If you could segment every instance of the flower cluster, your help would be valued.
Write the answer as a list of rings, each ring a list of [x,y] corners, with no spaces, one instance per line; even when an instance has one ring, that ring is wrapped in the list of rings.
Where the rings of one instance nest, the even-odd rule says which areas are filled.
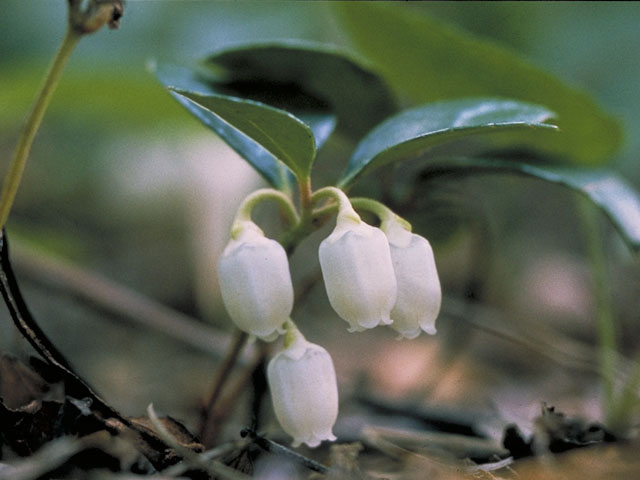
[[[434,255],[429,243],[424,237],[411,233],[409,225],[387,210],[379,213],[384,216],[380,229],[364,223],[352,210],[338,213],[335,230],[320,244],[319,258],[325,286],[331,305],[341,318],[350,323],[349,331],[360,331],[380,325],[388,325],[399,333],[401,337],[414,338],[422,331],[435,335],[435,321],[439,313],[441,301],[441,289],[435,265]],[[376,202],[375,207],[383,207]]]
[[[268,197],[277,199],[286,207],[292,224],[297,222],[297,214],[280,192],[259,191],[247,198],[241,207],[232,228],[232,236],[219,261],[218,270],[223,302],[232,320],[242,331],[266,341],[271,341],[285,333],[284,348],[270,360],[267,375],[276,416],[283,429],[294,438],[294,447],[304,443],[313,448],[324,440],[335,440],[332,430],[338,411],[337,381],[331,356],[323,347],[309,342],[301,334],[291,319],[294,297],[287,255],[281,244],[265,237],[263,232],[250,218],[251,209],[256,202]],[[322,196],[334,197],[337,208],[336,225],[331,234],[321,242],[318,254],[323,279],[329,301],[336,313],[348,323],[350,332],[362,331],[381,325],[388,325],[399,333],[399,337],[414,338],[422,331],[433,335],[441,303],[441,290],[432,249],[427,239],[413,233],[409,224],[380,203],[366,199],[349,199],[338,189],[328,187],[317,192],[316,200]],[[364,223],[353,207],[373,212],[381,219],[380,228]]]

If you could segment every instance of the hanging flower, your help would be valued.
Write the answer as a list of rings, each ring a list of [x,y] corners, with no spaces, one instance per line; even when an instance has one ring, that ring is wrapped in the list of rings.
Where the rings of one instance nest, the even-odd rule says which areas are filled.
[[[338,396],[336,375],[332,360],[328,352],[321,346],[308,342],[292,324],[287,334],[288,340],[285,340],[285,348],[281,351],[268,363],[267,376],[275,414],[284,431],[293,437],[293,446],[297,447],[304,442],[311,448],[318,446],[323,440],[333,441],[337,439],[332,432],[338,413]]]
[[[421,330],[429,334],[436,334],[435,322],[440,310],[442,297],[441,288],[436,268],[433,251],[428,241],[424,238],[411,232],[396,222],[390,222],[383,227],[389,241],[392,260],[398,287],[397,299],[390,316],[394,321],[390,326],[406,338],[414,338],[418,336]]]
[[[396,299],[396,282],[387,238],[382,231],[363,222],[352,209],[343,214],[338,215],[335,229],[319,246],[319,258],[325,286],[330,303],[339,316],[350,324],[349,331],[353,332],[391,323],[390,313]]]
[[[222,298],[230,317],[241,330],[267,341],[271,341],[284,332],[282,326],[289,318],[293,305],[294,295],[287,256],[282,246],[274,240],[266,238],[260,228],[252,222],[247,221],[242,223],[226,247],[218,263],[218,272]]]

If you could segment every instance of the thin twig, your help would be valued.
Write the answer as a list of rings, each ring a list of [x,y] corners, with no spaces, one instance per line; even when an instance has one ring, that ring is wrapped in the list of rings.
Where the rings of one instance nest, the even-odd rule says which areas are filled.
[[[593,283],[593,292],[596,302],[596,321],[599,343],[598,355],[601,371],[601,379],[603,391],[603,403],[604,413],[608,420],[612,413],[614,398],[614,384],[616,368],[616,340],[615,323],[609,283],[607,273],[606,259],[603,240],[598,216],[593,206],[583,199],[578,199],[577,206],[584,233],[586,251],[591,271]]]
[[[256,353],[254,358],[248,366],[237,376],[232,384],[226,388],[227,393],[218,401],[216,406],[209,414],[209,420],[210,424],[209,429],[208,443],[213,445],[220,430],[221,424],[221,420],[229,417],[233,410],[238,404],[238,400],[253,378],[257,368],[260,368],[269,352],[270,344],[263,343]],[[204,446],[208,445],[203,440]]]
[[[209,437],[213,434],[214,426],[212,423],[217,402],[227,381],[248,338],[248,334],[240,330],[236,330],[235,337],[224,358],[221,365],[218,368],[218,373],[213,383],[212,391],[204,411],[200,431],[200,435],[201,440],[205,446],[210,446]]]
[[[219,446],[199,454],[200,460],[206,462],[215,460],[234,451],[244,448],[249,443],[244,439],[230,441]],[[168,468],[163,470],[163,474],[171,478],[176,477],[193,468],[193,466],[183,461]]]
[[[218,358],[223,356],[232,340],[229,334],[217,330],[184,314],[161,304],[148,297],[97,274],[67,262],[51,257],[18,244],[12,244],[13,263],[22,276],[50,289],[54,288],[63,293],[71,296],[108,315],[130,323],[163,333],[174,339]],[[253,349],[249,347],[238,359],[240,364],[247,364]]]
[[[443,315],[452,317],[457,320],[462,321],[479,330],[522,346],[564,367],[586,372],[601,374],[600,365],[594,357],[594,347],[566,336],[561,333],[539,324],[535,330],[529,330],[525,333],[514,330],[513,325],[520,323],[511,318],[507,320],[497,311],[476,304],[472,305],[452,297],[446,297],[443,301]],[[618,366],[615,371],[615,378],[623,379],[627,377],[627,371],[632,368],[634,362],[618,354]],[[546,338],[554,339],[549,342]]]
[[[571,338],[551,328],[540,325],[534,330],[529,329],[526,333],[515,330],[511,327],[519,322],[510,319],[508,323],[498,312],[492,312],[484,307],[473,305],[471,312],[461,316],[462,309],[461,302],[449,298],[447,302],[446,314],[451,315],[482,331],[522,346],[566,368],[600,375],[610,375],[614,381],[623,383],[627,388],[620,398],[615,398],[609,409],[607,417],[607,427],[616,432],[624,432],[629,427],[627,423],[633,411],[632,403],[626,403],[637,398],[637,386],[640,382],[640,356],[632,360],[616,352],[611,352],[615,357],[615,363],[605,368],[611,368],[610,372],[604,372],[605,366],[598,360],[595,347]]]
[[[213,475],[222,479],[233,480],[248,480],[250,477],[216,460],[208,460],[200,455],[185,447],[168,431],[157,415],[151,403],[147,409],[148,416],[155,430],[159,437],[175,450],[177,454],[184,458],[186,462]]]
[[[325,474],[331,472],[330,468],[292,450],[278,443],[259,435],[258,434],[247,429],[242,432],[242,436],[249,436],[257,446],[270,453],[284,456],[305,467],[313,471]]]

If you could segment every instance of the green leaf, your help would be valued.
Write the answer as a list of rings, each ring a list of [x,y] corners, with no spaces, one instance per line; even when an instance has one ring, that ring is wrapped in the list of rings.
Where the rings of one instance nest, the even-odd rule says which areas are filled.
[[[278,188],[288,188],[288,183],[285,170],[274,160],[282,161],[300,180],[309,177],[316,151],[314,136],[309,127],[299,119],[285,111],[254,101],[217,94],[205,95],[173,89],[170,89],[176,98],[199,119],[213,130],[250,163],[273,185]]]
[[[324,144],[335,128],[337,119],[344,132],[359,138],[368,130],[395,110],[395,103],[385,83],[360,60],[335,47],[308,43],[274,42],[266,44],[254,44],[222,51],[209,56],[200,67],[188,68],[165,64],[153,67],[160,82],[175,92],[197,94],[204,96],[223,96],[255,102],[285,111],[294,116],[310,128],[315,138],[316,150]],[[298,176],[308,174],[312,165],[301,158],[302,164],[292,168],[291,162],[264,145],[256,144],[246,136],[215,118],[207,108],[201,108],[183,96],[173,95],[193,114],[216,132],[247,160],[276,188],[287,188],[293,178],[275,159],[281,160]]]
[[[210,71],[231,84],[266,82],[273,89],[272,96],[291,95],[291,90],[297,89],[325,102],[338,117],[338,127],[348,134],[358,139],[374,126],[396,110],[395,101],[386,83],[360,58],[338,47],[307,42],[292,41],[247,45],[218,52],[208,57],[204,64]]]
[[[424,154],[436,147],[456,143],[464,143],[464,148],[479,153],[486,152],[488,148],[528,147],[545,137],[547,132],[558,130],[555,126],[544,122],[555,115],[545,107],[512,100],[489,98],[471,98],[432,103],[404,111],[385,121],[368,134],[358,145],[350,159],[339,185],[344,188],[352,184],[359,175],[391,162],[403,160]]]
[[[553,183],[573,190],[587,198],[605,214],[616,228],[627,245],[636,253],[640,253],[640,195],[623,179],[610,169],[551,165],[535,165],[498,159],[465,157],[465,158],[432,159],[425,162],[425,167],[420,171],[424,175],[431,176],[456,174],[467,175],[494,173],[503,174],[508,173],[526,176]]]
[[[528,63],[512,52],[495,44],[463,32],[420,14],[403,2],[336,2],[335,7],[346,30],[358,49],[372,60],[392,86],[414,101],[420,103],[464,96],[496,95],[546,105],[558,115],[558,125],[565,135],[542,139],[537,148],[548,153],[565,157],[569,163],[591,165],[603,164],[619,147],[622,139],[621,128],[615,120],[601,110],[588,95],[568,86],[556,77]]]
[[[334,130],[336,122],[336,117],[327,104],[300,91],[292,85],[285,89],[281,86],[260,82],[246,82],[220,83],[218,78],[211,71],[168,64],[151,65],[157,77],[166,88],[205,95],[213,95],[220,94],[257,101],[288,112],[292,114],[307,124],[314,134],[317,148],[321,147],[326,141]]]

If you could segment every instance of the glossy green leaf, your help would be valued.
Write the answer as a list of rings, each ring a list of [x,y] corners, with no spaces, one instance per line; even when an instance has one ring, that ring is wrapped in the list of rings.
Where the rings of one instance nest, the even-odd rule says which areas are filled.
[[[209,110],[176,92],[188,92],[194,95],[232,98],[238,101],[244,99],[250,102],[267,105],[260,100],[270,101],[269,107],[276,107],[293,115],[308,126],[312,130],[317,149],[327,140],[335,128],[336,117],[323,102],[301,93],[292,88],[285,94],[278,96],[277,92],[281,90],[272,85],[255,86],[248,91],[245,84],[243,89],[237,84],[233,87],[221,82],[210,72],[168,64],[152,65],[157,77],[164,86],[169,88],[175,98],[189,111],[217,134],[244,158],[274,187],[285,190],[289,189],[294,180],[293,174],[278,158],[273,152],[216,116]]]
[[[587,94],[570,87],[554,76],[528,63],[512,52],[495,44],[460,31],[421,14],[404,2],[336,2],[335,6],[346,30],[356,47],[372,61],[393,87],[416,102],[420,103],[464,96],[496,95],[545,105],[558,114],[558,125],[565,135],[542,139],[538,148],[575,164],[595,165],[605,162],[620,147],[622,134],[618,123],[600,109]]]
[[[550,132],[557,130],[555,126],[545,122],[555,115],[545,107],[512,100],[492,98],[471,98],[437,102],[406,110],[390,118],[371,131],[358,145],[349,161],[347,168],[339,183],[340,187],[347,187],[353,183],[359,175],[391,162],[413,158],[426,153],[436,147],[458,143],[464,143],[464,149],[476,153],[486,152],[486,149],[531,147]]]
[[[221,51],[211,55],[203,65],[230,84],[240,85],[247,83],[265,82],[271,88],[273,97],[285,97],[298,90],[327,103],[338,118],[338,128],[358,139],[374,126],[396,110],[395,101],[386,83],[360,58],[338,47],[299,41],[285,41],[248,45]]]
[[[206,95],[171,89],[175,97],[200,120],[212,129],[261,173],[270,183],[278,188],[286,188],[288,184],[285,170],[274,159],[283,163],[300,179],[308,178],[316,151],[314,136],[309,127],[299,119],[285,111],[271,107],[259,102],[217,94]]]
[[[306,123],[313,132],[317,148],[321,147],[326,141],[334,130],[336,123],[336,116],[325,102],[305,94],[292,85],[285,90],[282,86],[261,82],[236,82],[230,83],[220,82],[218,77],[211,72],[202,69],[166,64],[152,66],[155,74],[164,86],[175,90],[184,91],[206,95],[215,95],[220,94],[257,101],[279,109],[287,111]]]
[[[471,175],[494,173],[503,174],[508,173],[526,176],[553,183],[573,190],[587,198],[605,214],[616,228],[627,245],[636,253],[640,252],[640,195],[623,179],[610,169],[551,165],[536,165],[497,159],[464,157],[466,158],[454,158],[425,160],[425,166],[421,171],[423,175],[433,176],[446,174]]]

